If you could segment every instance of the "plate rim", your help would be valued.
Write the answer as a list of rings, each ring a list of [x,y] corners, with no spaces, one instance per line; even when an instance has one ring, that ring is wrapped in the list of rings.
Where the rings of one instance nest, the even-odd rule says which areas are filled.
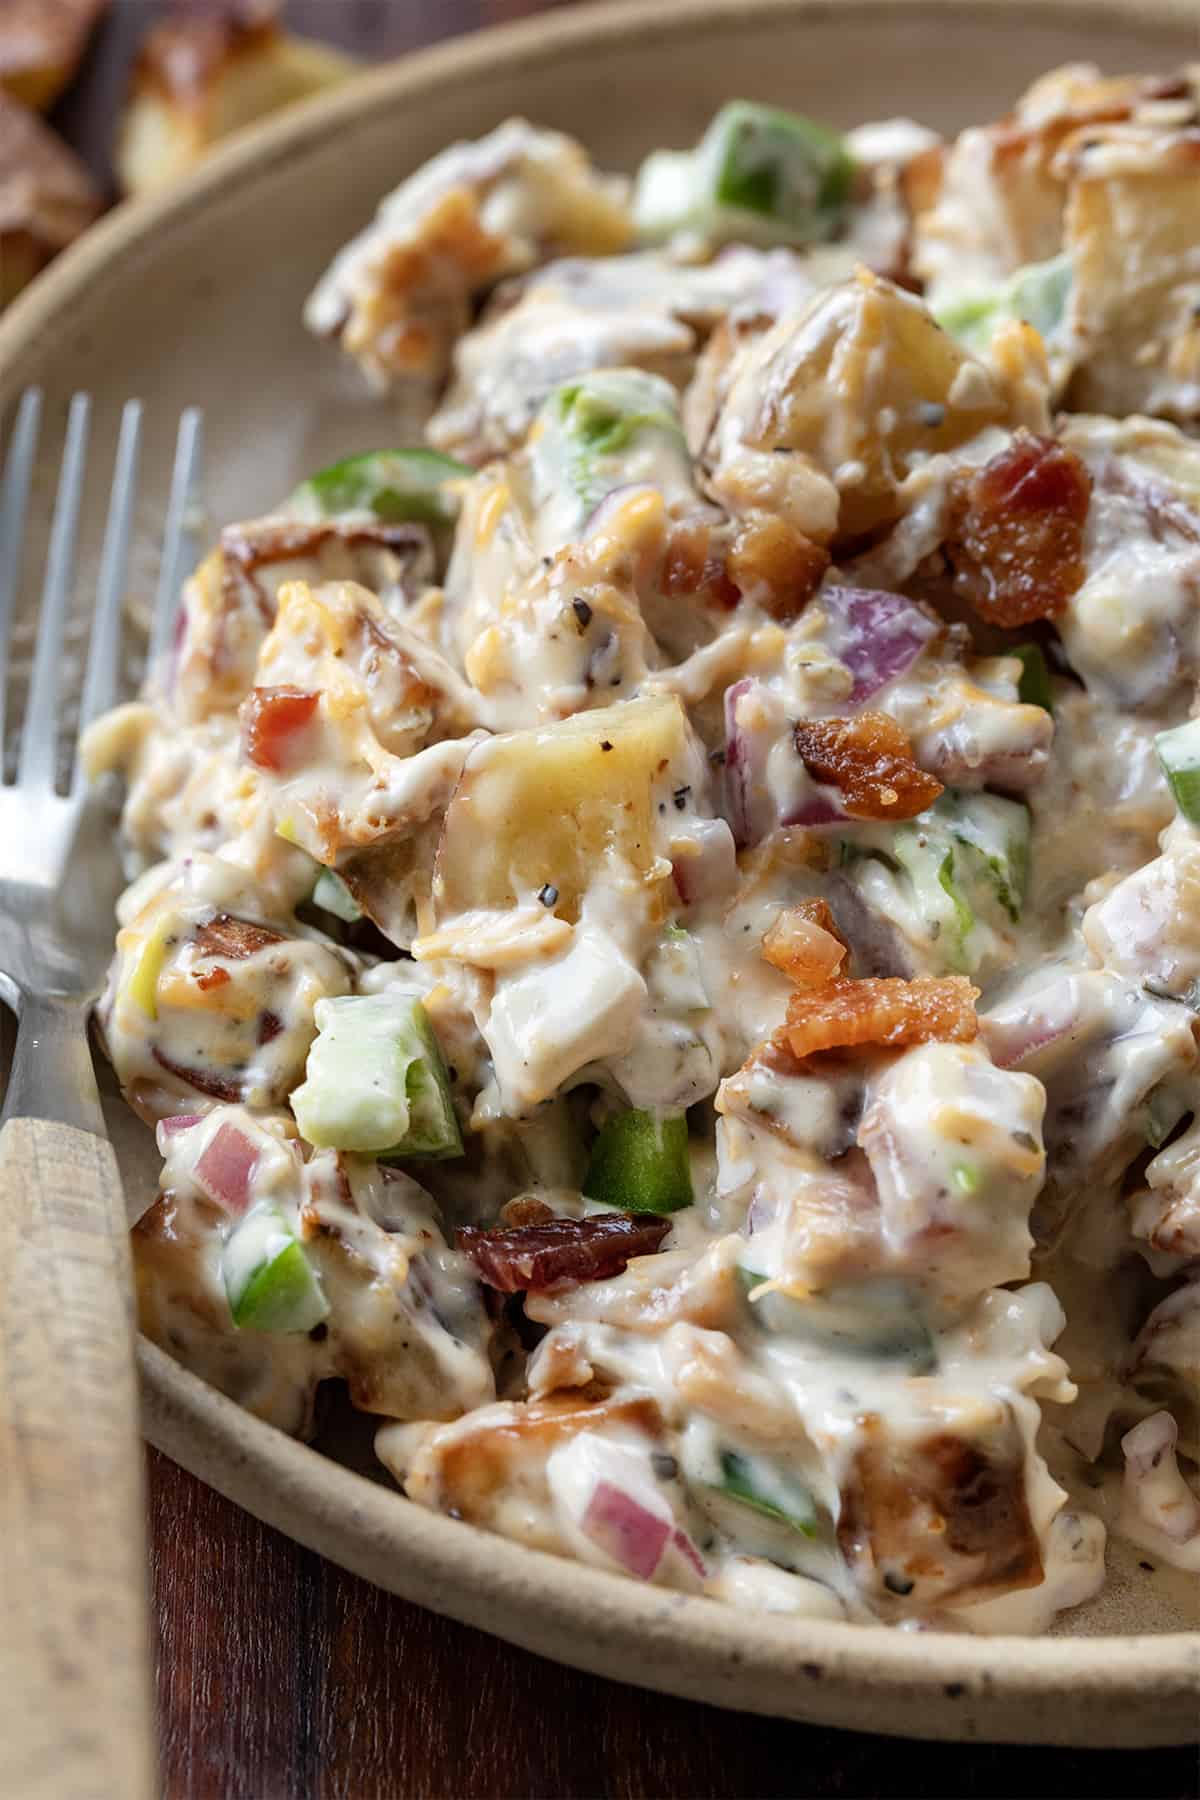
[[[518,1544],[417,1506],[250,1415],[144,1338],[139,1343],[145,1435],[175,1460],[268,1523],[386,1589],[576,1667],[726,1706],[909,1736],[1094,1746],[1186,1743],[1200,1737],[1200,1631],[1079,1638],[905,1633],[890,1627],[749,1613],[712,1599],[650,1587]],[[42,274],[0,318],[0,403],[12,397],[12,369],[67,314],[76,298],[181,225],[245,175],[258,179],[410,97],[489,78],[497,67],[547,66],[601,43],[662,40],[685,23],[692,33],[766,28],[776,19],[911,15],[914,20],[965,11],[1002,17],[1011,28],[1034,16],[1073,26],[1125,24],[1135,33],[1200,25],[1196,0],[607,0],[472,33],[402,57],[239,134],[166,192],[121,204]],[[626,1664],[631,1641],[659,1660],[632,1672]]]

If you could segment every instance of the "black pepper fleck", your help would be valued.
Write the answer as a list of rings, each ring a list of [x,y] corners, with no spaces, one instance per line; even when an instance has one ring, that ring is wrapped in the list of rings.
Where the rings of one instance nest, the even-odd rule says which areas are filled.
[[[936,429],[944,423],[945,417],[945,406],[938,402],[922,402],[919,408],[919,418],[922,425]]]
[[[546,882],[540,890],[537,897],[543,906],[549,908],[555,905],[559,897],[559,890],[552,884]]]
[[[587,630],[593,615],[593,610],[589,604],[580,597],[575,597],[572,601],[572,609],[577,619],[581,635]]]
[[[610,752],[613,748],[612,742],[608,740],[602,740],[600,746],[602,752]]]
[[[900,1596],[906,1596],[912,1593],[915,1584],[912,1580],[889,1571],[883,1576],[883,1585],[891,1593]]]
[[[1139,1567],[1146,1572],[1155,1572],[1155,1565],[1147,1560],[1139,1560]]]
[[[650,1459],[654,1474],[661,1480],[668,1481],[674,1479],[678,1474],[678,1463],[675,1457],[665,1452],[653,1452]]]
[[[686,785],[681,787],[674,792],[672,797],[676,810],[683,811],[686,807],[688,797],[691,791],[690,786]]]

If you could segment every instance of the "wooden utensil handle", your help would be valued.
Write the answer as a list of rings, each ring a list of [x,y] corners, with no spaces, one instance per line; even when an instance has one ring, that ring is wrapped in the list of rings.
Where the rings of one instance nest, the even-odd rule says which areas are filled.
[[[138,1425],[126,1225],[116,1158],[107,1139],[74,1126],[14,1116],[0,1134],[0,1794],[34,1800],[147,1800],[156,1790],[146,1598],[143,1452]]]

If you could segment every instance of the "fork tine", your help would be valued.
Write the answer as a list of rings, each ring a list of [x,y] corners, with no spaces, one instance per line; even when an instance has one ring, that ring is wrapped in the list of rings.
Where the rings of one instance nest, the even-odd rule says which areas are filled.
[[[86,394],[76,394],[71,402],[66,441],[49,544],[33,673],[29,691],[18,771],[18,785],[54,789],[59,678],[66,615],[73,574],[76,535],[85,468],[90,399]]]
[[[146,668],[153,672],[170,645],[182,585],[196,558],[188,516],[193,499],[202,450],[202,413],[194,406],[182,413],[178,433],[153,624]]]
[[[142,417],[141,401],[131,400],[123,408],[104,542],[78,726],[79,743],[91,722],[117,701],[122,608],[127,576],[129,547],[136,491]],[[77,795],[86,783],[83,766],[77,750],[71,793]]]
[[[23,394],[8,451],[0,507],[0,765],[2,769],[5,734],[5,705],[7,666],[12,618],[20,574],[25,522],[39,428],[42,396],[39,389],[29,389]]]

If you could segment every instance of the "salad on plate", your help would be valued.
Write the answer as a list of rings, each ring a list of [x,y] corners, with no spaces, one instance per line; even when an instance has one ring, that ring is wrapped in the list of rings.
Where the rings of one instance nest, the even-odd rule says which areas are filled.
[[[787,109],[731,101],[693,147],[656,151],[631,180],[597,171],[578,142],[519,120],[445,151],[389,195],[316,286],[305,319],[365,373],[363,442],[386,443],[399,406],[425,408],[424,442],[351,452],[262,515],[228,525],[183,592],[174,643],[140,696],[91,728],[90,767],[122,774],[129,881],[98,1025],[128,1105],[158,1133],[161,1189],[133,1233],[142,1329],[189,1368],[283,1431],[312,1436],[329,1382],[377,1421],[376,1454],[412,1503],[639,1580],[778,1612],[976,1631],[1042,1630],[1105,1583],[1106,1520],[1160,1564],[1200,1573],[1200,718],[1200,75],[1109,77],[1081,64],[1046,74],[1004,118],[947,140],[903,118],[840,134]],[[1093,1507],[1106,1468],[1120,1492]]]

